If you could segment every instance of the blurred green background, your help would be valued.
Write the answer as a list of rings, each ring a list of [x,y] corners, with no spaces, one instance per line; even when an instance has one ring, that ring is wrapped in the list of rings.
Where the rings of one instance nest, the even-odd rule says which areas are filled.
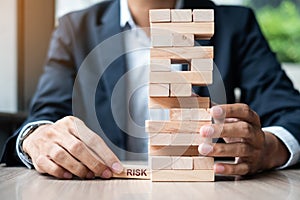
[[[249,0],[244,2],[246,5],[251,7],[255,10],[257,18],[264,34],[267,39],[268,40],[272,50],[277,53],[277,57],[281,62],[296,63],[300,63],[300,0],[288,0],[284,1],[280,0],[267,0],[269,1],[261,0]]]

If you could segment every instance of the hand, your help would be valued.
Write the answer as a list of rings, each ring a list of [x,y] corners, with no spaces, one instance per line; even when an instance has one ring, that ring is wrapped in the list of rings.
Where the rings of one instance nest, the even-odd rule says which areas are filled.
[[[34,166],[37,171],[41,173],[46,173],[62,179],[71,179],[73,175],[83,178],[91,179],[95,176],[99,176],[103,178],[109,178],[112,176],[112,172],[119,173],[123,171],[123,167],[118,159],[99,136],[89,129],[82,121],[75,117],[69,116],[57,121],[57,122],[52,125],[44,125],[39,127],[24,140],[23,145],[24,150],[31,158]]]
[[[222,105],[213,107],[210,111],[213,118],[214,118],[215,124],[201,127],[200,133],[203,137],[214,138],[224,138],[226,144],[218,143],[212,146],[208,144],[201,144],[199,147],[199,154],[216,157],[235,157],[237,161],[233,164],[225,163],[217,163],[214,167],[216,173],[226,175],[240,175],[253,174],[263,170],[269,169],[283,165],[287,160],[289,156],[288,150],[286,148],[277,137],[270,133],[264,132],[262,131],[259,116],[245,104],[232,104],[228,105]]]

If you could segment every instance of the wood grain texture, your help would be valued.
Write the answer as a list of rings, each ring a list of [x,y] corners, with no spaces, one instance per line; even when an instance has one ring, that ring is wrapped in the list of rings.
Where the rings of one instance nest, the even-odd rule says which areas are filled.
[[[199,133],[200,129],[202,126],[211,124],[211,122],[209,121],[156,121],[146,120],[145,124],[145,128],[146,132],[151,133]]]
[[[192,10],[190,9],[171,9],[171,22],[192,22]]]
[[[152,34],[153,33],[158,33],[163,30],[165,31],[166,30],[170,32],[176,33],[189,34],[194,34],[196,40],[197,39],[210,39],[214,34],[214,22],[201,22],[203,23],[197,22],[191,22],[189,23],[151,23],[150,25]]]
[[[170,96],[170,91],[169,84],[149,84],[149,96],[152,97],[166,97]]]
[[[211,115],[210,114],[207,110],[208,109],[193,109],[195,108],[187,109],[179,109],[175,108],[177,109],[170,109],[169,113],[171,122],[172,121],[176,121],[180,120],[189,121],[187,120],[194,121],[211,121],[212,119]]]
[[[170,22],[171,18],[171,16],[170,9],[152,9],[154,10],[149,10],[149,16],[150,22]]]
[[[188,61],[192,59],[212,59],[214,56],[213,47],[209,46],[198,46],[194,47],[172,47],[152,48],[150,50],[150,55],[151,59],[168,59],[182,61]]]
[[[172,36],[172,46],[177,47],[190,47],[194,46],[194,42],[195,42],[194,38],[194,34],[185,34],[177,33],[173,33]]]
[[[83,180],[79,179],[67,180],[58,180],[53,177],[39,174],[36,170],[32,170],[22,167],[6,167],[2,164],[0,167],[0,192],[2,200],[11,199],[36,200],[46,199],[45,200],[59,199],[86,200],[102,199],[119,200],[135,199],[144,200],[160,200],[173,199],[177,200],[188,199],[194,199],[203,197],[207,199],[262,199],[266,200],[283,199],[299,199],[300,193],[299,187],[300,185],[300,174],[299,165],[294,166],[292,169],[278,170],[272,170],[249,177],[238,177],[216,176],[216,182],[188,182],[184,183],[180,182],[152,182],[149,180],[121,179],[117,178],[109,180],[96,179],[92,180]],[[131,162],[131,164],[136,164],[136,162]]]
[[[193,161],[193,169],[196,170],[200,170],[213,169],[214,165],[214,158],[212,157],[207,157],[199,156],[197,157],[192,157]]]
[[[191,62],[191,71],[212,71],[213,69],[213,59],[192,59]]]
[[[154,47],[172,47],[173,45],[173,39],[172,34],[167,34],[153,35],[152,33],[151,38],[151,46]]]
[[[151,109],[161,109],[180,108],[204,108],[206,109],[210,107],[210,98],[206,97],[150,97],[148,103],[148,107]]]
[[[155,72],[170,72],[171,70],[171,60],[169,59],[151,59],[150,62],[150,71]]]
[[[193,168],[193,158],[189,156],[183,156],[177,157],[173,156],[172,159],[172,164],[171,168],[174,170],[192,170]]]
[[[151,170],[163,170],[172,169],[172,166],[173,160],[171,156],[150,156]]]
[[[191,182],[210,181],[214,181],[215,179],[215,175],[213,170],[153,170],[152,173],[152,181],[155,182],[162,182],[166,181],[171,182]]]
[[[171,134],[171,140],[170,145],[175,146],[198,146],[202,143],[212,143],[212,139],[211,138],[207,138],[201,137],[199,133],[175,133]]]
[[[149,148],[149,152],[150,156],[199,156],[198,147],[199,146],[150,146]]]
[[[196,22],[213,22],[214,20],[214,10],[212,9],[194,9],[193,12],[193,21]]]
[[[192,85],[190,84],[170,84],[170,96],[179,97],[191,97],[192,95]]]
[[[171,145],[172,139],[172,135],[167,133],[150,133],[149,136],[149,142],[151,146],[156,145],[156,146],[165,145]]]
[[[190,84],[200,86],[206,86],[212,84],[213,80],[213,75],[212,71],[190,72],[192,71],[173,71],[171,72],[150,72],[149,82],[152,83],[156,83],[185,84]]]

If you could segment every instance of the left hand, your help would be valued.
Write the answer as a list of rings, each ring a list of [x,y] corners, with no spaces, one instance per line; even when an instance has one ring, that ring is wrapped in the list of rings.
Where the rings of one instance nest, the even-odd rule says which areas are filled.
[[[215,164],[214,169],[217,174],[230,175],[242,175],[253,174],[263,170],[271,169],[282,165],[288,160],[289,154],[287,149],[283,143],[278,138],[272,134],[267,132],[263,132],[261,128],[260,118],[250,107],[244,104],[230,104],[226,105],[221,105],[212,107],[211,114],[215,121],[215,124],[203,126],[200,131],[201,136],[211,138],[223,138],[226,143],[217,143],[212,146],[208,144],[201,144],[199,147],[200,154],[215,157],[236,157],[236,162],[232,164],[226,163],[219,163]]]

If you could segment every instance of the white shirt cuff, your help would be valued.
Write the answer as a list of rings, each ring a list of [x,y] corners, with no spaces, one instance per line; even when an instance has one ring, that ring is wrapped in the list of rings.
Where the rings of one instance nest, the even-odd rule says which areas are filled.
[[[298,142],[294,136],[287,130],[284,128],[280,126],[274,126],[270,127],[266,127],[261,129],[264,131],[265,131],[269,132],[273,134],[283,142],[286,146],[290,153],[290,157],[288,161],[283,165],[277,168],[278,169],[283,169],[287,167],[291,166],[299,162],[300,154],[300,146]]]
[[[16,143],[16,151],[18,156],[23,163],[27,168],[32,169],[33,164],[32,163],[29,157],[23,150],[21,146],[23,145],[21,144],[25,136],[26,138],[26,136],[33,127],[33,126],[40,125],[49,124],[53,124],[53,122],[46,120],[39,120],[41,121],[32,122],[25,125],[21,130],[17,138]]]

